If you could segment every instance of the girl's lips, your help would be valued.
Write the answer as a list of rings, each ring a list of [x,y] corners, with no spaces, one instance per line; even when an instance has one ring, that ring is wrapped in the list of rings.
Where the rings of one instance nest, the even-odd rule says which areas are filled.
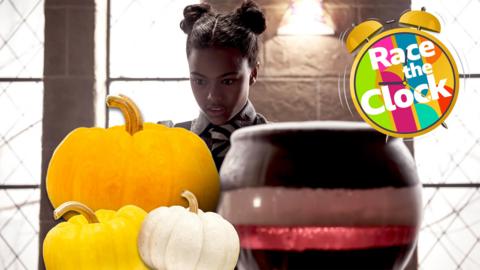
[[[226,110],[225,109],[224,107],[220,106],[213,106],[211,107],[207,107],[207,111],[210,116],[218,116],[224,114]]]

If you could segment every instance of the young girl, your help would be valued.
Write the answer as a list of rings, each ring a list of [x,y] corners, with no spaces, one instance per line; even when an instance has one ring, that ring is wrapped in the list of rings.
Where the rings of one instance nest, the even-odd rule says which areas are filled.
[[[221,165],[230,146],[230,134],[238,128],[266,123],[266,119],[256,112],[248,97],[250,88],[256,81],[258,68],[259,36],[267,29],[264,15],[257,5],[252,1],[246,1],[236,10],[227,14],[221,14],[214,12],[208,4],[200,4],[187,6],[184,10],[184,17],[179,26],[187,35],[186,51],[189,65],[191,87],[195,98],[200,108],[199,116],[192,121],[177,124],[176,126],[189,129],[201,137],[210,149],[218,170],[220,170]],[[242,250],[236,270],[253,270],[258,269],[257,263],[250,251]]]
[[[242,127],[266,123],[266,119],[261,115],[257,113],[248,98],[250,87],[256,82],[258,65],[259,35],[264,32],[266,26],[264,14],[253,1],[247,1],[239,8],[230,14],[220,14],[213,11],[208,4],[199,4],[187,6],[184,10],[184,18],[180,24],[180,28],[188,35],[186,49],[190,72],[191,87],[195,98],[201,110],[199,116],[191,122],[180,123],[175,125],[189,129],[200,136],[206,143],[210,149],[218,171],[230,146],[230,136],[233,131]]]

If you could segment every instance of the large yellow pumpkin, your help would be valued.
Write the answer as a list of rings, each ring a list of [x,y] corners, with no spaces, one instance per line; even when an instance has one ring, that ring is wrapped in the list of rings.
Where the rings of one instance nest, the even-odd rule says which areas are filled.
[[[47,270],[120,270],[147,270],[148,268],[141,260],[136,246],[138,235],[142,222],[147,214],[143,209],[132,205],[123,206],[118,212],[110,210],[99,210],[95,213],[85,205],[77,202],[66,202],[54,211],[55,220],[70,211],[81,213],[72,217],[66,222],[62,222],[49,231],[43,243],[43,256],[45,264]]]
[[[187,205],[178,195],[185,189],[196,193],[201,209],[212,212],[216,207],[220,190],[219,177],[211,153],[202,139],[195,134],[182,128],[170,128],[163,125],[143,122],[137,106],[126,96],[108,96],[106,105],[121,109],[126,121],[126,125],[109,128],[77,128],[67,135],[54,152],[48,168],[46,183],[47,193],[54,208],[67,201],[79,201],[94,209],[110,209],[115,210],[126,204],[135,204],[148,212],[160,206]]]

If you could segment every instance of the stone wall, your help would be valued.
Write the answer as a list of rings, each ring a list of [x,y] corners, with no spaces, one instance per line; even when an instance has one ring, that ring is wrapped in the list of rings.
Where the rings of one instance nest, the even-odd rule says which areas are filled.
[[[45,188],[45,178],[50,158],[55,148],[70,131],[81,126],[103,126],[105,121],[105,111],[104,98],[105,94],[106,54],[106,1],[82,0],[45,0],[44,93],[44,101],[42,147],[42,182],[40,216],[39,255],[39,269],[44,269],[42,257],[42,245],[45,235],[56,223],[53,219],[53,209],[48,199]]]
[[[277,36],[276,31],[289,4],[289,0],[257,0],[262,9],[265,13],[267,21],[267,30],[262,37],[261,66],[259,72],[259,77],[251,92],[251,98],[258,111],[265,115],[271,121],[335,120],[354,121],[362,121],[351,102],[348,85],[349,79],[349,71],[354,58],[346,50],[343,43],[340,39],[341,33],[350,29],[353,23],[358,23],[369,18],[375,18],[385,21],[392,19],[398,19],[400,14],[410,8],[410,1],[352,0],[324,0],[324,7],[328,17],[336,32],[335,36]],[[207,0],[215,9],[221,11],[230,11],[241,4],[242,0]],[[345,91],[342,81],[345,75]]]

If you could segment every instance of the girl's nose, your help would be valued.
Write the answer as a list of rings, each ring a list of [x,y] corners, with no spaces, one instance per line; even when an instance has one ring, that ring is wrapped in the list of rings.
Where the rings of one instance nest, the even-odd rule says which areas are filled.
[[[214,86],[209,89],[207,98],[208,100],[213,102],[217,102],[222,100],[222,94],[217,87]]]

